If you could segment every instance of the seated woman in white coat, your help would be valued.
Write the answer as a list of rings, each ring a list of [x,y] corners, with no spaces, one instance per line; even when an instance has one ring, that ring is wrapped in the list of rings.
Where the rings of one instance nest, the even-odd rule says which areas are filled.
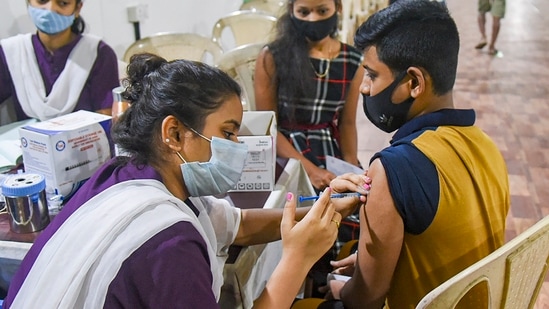
[[[84,0],[66,0],[62,1],[44,0],[26,0],[29,14],[37,29],[36,33],[20,34],[0,41],[0,124],[32,118],[46,120],[78,110],[87,110],[110,115],[113,101],[112,90],[119,85],[117,57],[113,49],[97,37],[83,33],[85,25],[80,13]]]
[[[232,189],[240,178],[247,155],[247,145],[238,143],[237,136],[242,119],[241,89],[236,82],[220,70],[201,63],[184,60],[171,61],[149,54],[133,55],[129,65],[124,96],[132,105],[113,126],[112,138],[129,156],[114,158],[97,171],[73,197],[34,243],[10,285],[4,308],[87,308],[219,308],[218,302],[223,281],[222,271],[230,244],[245,246],[282,239],[282,258],[255,304],[255,308],[289,308],[298,292],[309,269],[334,243],[341,217],[351,213],[366,196],[332,200],[328,188],[311,208],[296,208],[296,197],[289,192],[284,209],[241,209],[231,206],[227,200],[213,197]]]

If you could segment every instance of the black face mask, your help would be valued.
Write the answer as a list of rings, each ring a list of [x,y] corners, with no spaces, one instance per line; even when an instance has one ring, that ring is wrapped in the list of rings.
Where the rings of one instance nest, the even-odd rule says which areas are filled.
[[[374,96],[363,95],[363,105],[365,113],[368,118],[375,126],[388,133],[389,133],[401,127],[407,120],[408,113],[415,99],[410,97],[398,104],[393,103],[391,98],[395,89],[407,74],[408,73],[404,72],[397,76],[395,80],[386,88]]]
[[[291,19],[293,24],[295,28],[299,33],[307,38],[312,42],[319,41],[323,39],[332,33],[337,29],[338,18],[337,13],[334,13],[333,16],[327,19],[312,22],[303,20],[297,18],[293,15],[291,15]]]

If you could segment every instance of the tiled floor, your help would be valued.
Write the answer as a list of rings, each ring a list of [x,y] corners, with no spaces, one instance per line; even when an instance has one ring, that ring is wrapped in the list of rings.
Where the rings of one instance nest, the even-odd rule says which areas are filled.
[[[455,19],[460,32],[461,46],[458,72],[454,95],[457,108],[474,108],[477,113],[477,124],[489,135],[493,138],[503,153],[508,165],[512,199],[511,209],[507,221],[507,240],[511,239],[549,213],[549,161],[549,0],[519,0],[507,1],[507,10],[496,46],[500,53],[495,57],[487,54],[485,49],[480,51],[473,49],[480,37],[477,24],[476,1],[446,0],[451,13]],[[358,117],[359,133],[359,159],[366,164],[374,152],[387,145],[391,136],[373,127],[360,110]],[[542,289],[535,308],[549,308],[549,275]],[[491,16],[487,15],[487,32],[491,33]]]

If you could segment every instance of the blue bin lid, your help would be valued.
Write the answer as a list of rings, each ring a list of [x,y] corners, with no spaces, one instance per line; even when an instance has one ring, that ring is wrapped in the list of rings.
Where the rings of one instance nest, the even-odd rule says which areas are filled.
[[[2,184],[2,195],[9,197],[18,197],[29,196],[40,192],[45,189],[45,179],[43,175],[37,174],[32,174],[15,174],[8,177]]]

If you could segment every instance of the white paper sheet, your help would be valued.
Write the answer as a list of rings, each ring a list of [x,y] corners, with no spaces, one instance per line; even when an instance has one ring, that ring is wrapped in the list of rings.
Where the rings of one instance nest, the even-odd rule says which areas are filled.
[[[358,167],[340,159],[336,158],[332,156],[326,156],[326,164],[327,170],[333,173],[338,176],[347,173],[363,174],[364,170]]]

